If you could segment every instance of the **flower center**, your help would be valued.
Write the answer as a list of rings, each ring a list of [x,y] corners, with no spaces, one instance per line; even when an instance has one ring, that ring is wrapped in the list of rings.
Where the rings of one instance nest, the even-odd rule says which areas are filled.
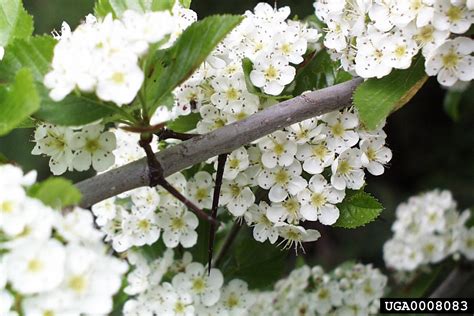
[[[241,192],[241,188],[237,185],[236,186],[235,184],[231,186],[231,193],[233,197],[237,197],[239,196]]]
[[[337,169],[340,174],[345,175],[349,173],[352,169],[348,161],[344,160],[342,161],[341,161]]]
[[[192,284],[192,288],[195,292],[200,293],[204,291],[206,286],[205,282],[202,277],[197,277],[199,278],[194,279]]]
[[[285,149],[283,145],[279,143],[275,143],[274,149],[273,149],[275,153],[276,154],[280,156],[281,155],[285,152]]]
[[[196,193],[196,197],[198,201],[201,201],[207,198],[208,196],[208,192],[207,188],[199,188]]]
[[[459,56],[453,51],[451,51],[445,55],[442,56],[442,61],[445,68],[453,68],[457,66],[459,60]]]
[[[343,125],[339,122],[332,126],[331,130],[333,135],[337,137],[342,137],[344,134],[345,129],[344,129]]]
[[[28,263],[27,269],[31,272],[34,273],[36,273],[42,270],[43,268],[43,263],[39,260],[35,258],[35,259],[30,260]]]
[[[228,298],[226,302],[227,307],[230,309],[234,308],[234,307],[238,306],[239,302],[239,300],[237,296],[233,293],[228,297]]]
[[[6,200],[8,201],[2,201],[4,202],[0,203],[0,211],[3,213],[12,213],[14,209],[13,204],[13,203],[14,202]]]
[[[239,96],[239,92],[234,88],[231,88],[227,90],[226,95],[227,99],[233,101],[238,100]]]
[[[406,51],[406,45],[401,45],[397,46],[394,52],[397,57],[399,58],[403,57],[406,53],[407,49]]]
[[[329,291],[326,289],[321,289],[318,294],[318,298],[322,300],[327,299],[329,296]]]
[[[321,144],[315,146],[313,146],[312,151],[313,155],[321,159],[322,159],[327,155],[328,151],[325,145]]]
[[[313,205],[319,207],[323,206],[326,202],[326,197],[320,193],[313,193],[311,197],[311,201]]]
[[[276,80],[278,76],[278,70],[272,65],[270,65],[266,70],[264,74],[266,79],[269,81],[274,80]]]
[[[76,292],[79,293],[83,292],[86,288],[87,284],[86,279],[81,275],[76,275],[72,277],[69,280],[68,284],[71,289]]]
[[[231,159],[230,159],[229,163],[229,167],[232,169],[238,169],[240,165],[240,160],[235,158]]]
[[[100,147],[99,143],[97,139],[90,139],[88,140],[87,140],[85,148],[87,152],[93,153],[97,151]]]
[[[423,27],[420,32],[416,35],[416,40],[421,41],[419,42],[425,43],[430,42],[433,38],[434,29],[432,26],[428,25],[428,26]]]
[[[117,72],[113,74],[111,78],[114,83],[119,84],[123,84],[125,81],[125,76],[124,74],[120,72]]]
[[[177,301],[174,307],[174,309],[175,313],[180,314],[185,312],[185,306],[181,301]]]
[[[143,231],[147,231],[149,230],[151,225],[149,221],[150,220],[144,219],[143,219],[138,222],[138,228]]]
[[[275,173],[275,182],[278,184],[285,184],[289,181],[289,177],[287,172],[285,170],[281,169]]]
[[[173,230],[180,230],[184,228],[185,227],[185,223],[183,219],[180,217],[175,217],[177,218],[173,218],[171,222],[171,226]]]
[[[286,43],[281,46],[281,51],[285,54],[287,55],[291,53],[292,51],[292,45],[288,43]]]
[[[43,316],[53,316],[56,314],[51,310],[46,310],[43,312]]]
[[[455,22],[461,20],[462,16],[462,9],[456,6],[451,6],[447,12],[447,16],[451,22]]]
[[[376,151],[372,148],[368,148],[366,154],[369,160],[369,161],[373,161],[376,160]]]

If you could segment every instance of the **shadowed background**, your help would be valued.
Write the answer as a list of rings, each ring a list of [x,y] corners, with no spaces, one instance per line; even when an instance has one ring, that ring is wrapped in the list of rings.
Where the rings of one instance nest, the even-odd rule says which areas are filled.
[[[347,259],[356,258],[366,263],[373,262],[379,267],[383,267],[382,252],[382,245],[391,235],[390,228],[396,205],[405,200],[409,196],[425,190],[430,190],[435,188],[450,189],[462,208],[474,206],[474,97],[472,86],[470,93],[466,93],[459,109],[460,118],[456,122],[447,115],[443,107],[444,90],[440,88],[435,79],[431,78],[410,103],[390,117],[387,124],[388,144],[394,155],[389,167],[382,177],[368,177],[368,191],[372,192],[382,202],[386,209],[377,221],[363,228],[352,230],[318,226],[323,236],[318,242],[308,246],[307,259],[309,263],[320,263],[328,268]],[[25,6],[35,18],[36,34],[50,33],[54,29],[59,29],[63,20],[67,21],[71,26],[76,26],[86,14],[92,12],[94,0],[25,0]],[[27,169],[38,169],[41,179],[48,175],[47,159],[29,155],[32,147],[32,130],[20,130],[0,139],[0,150],[10,159],[16,161]],[[192,7],[201,18],[207,15],[217,13],[241,13],[253,7],[259,1],[243,0],[194,0]],[[312,1],[300,0],[296,1],[278,1],[278,6],[291,5],[292,14],[304,17],[314,13]],[[65,174],[75,180],[89,176],[93,173]]]

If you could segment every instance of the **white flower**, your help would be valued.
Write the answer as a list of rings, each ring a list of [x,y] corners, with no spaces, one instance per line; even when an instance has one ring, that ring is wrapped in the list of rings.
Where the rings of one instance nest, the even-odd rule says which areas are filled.
[[[193,298],[189,293],[175,289],[170,283],[165,283],[162,285],[164,290],[162,294],[163,303],[161,305],[162,309],[160,312],[160,314],[168,316],[178,316],[180,315],[191,316],[195,315],[195,308],[192,303],[193,303]]]
[[[143,187],[144,188],[139,188],[129,192],[134,205],[142,210],[146,210],[155,211],[160,204],[160,196],[155,188]]]
[[[101,232],[94,228],[94,220],[92,215],[90,211],[75,207],[74,209],[63,216],[61,216],[58,222],[55,226],[56,230],[63,238],[69,242],[86,242],[95,243],[100,242],[103,236]]]
[[[275,96],[281,94],[285,86],[286,85],[292,82],[296,74],[295,68],[289,65],[287,60],[281,56],[272,56],[263,54],[256,58],[254,65],[254,70],[251,71],[250,76],[251,81],[256,87],[261,88],[267,94]]]
[[[451,33],[461,34],[466,32],[474,21],[474,12],[470,10],[464,5],[455,5],[451,4],[450,0],[436,0],[434,7],[434,16],[432,22],[435,27],[436,28],[441,31],[449,30]]]
[[[192,179],[188,183],[188,189],[190,197],[199,207],[210,209],[212,205],[212,201],[211,192],[213,192],[214,181],[209,173],[204,171],[200,171],[194,175]]]
[[[423,56],[427,59],[436,48],[441,45],[446,41],[449,36],[449,31],[440,31],[435,28],[431,23],[424,26],[418,29],[413,23],[407,26],[404,31],[412,36],[412,37],[422,49]]]
[[[113,220],[116,216],[116,210],[117,206],[115,204],[116,197],[112,197],[110,198],[102,201],[92,206],[92,211],[96,218],[96,221],[97,225],[102,226],[106,225],[108,222]]]
[[[318,125],[318,120],[314,118],[312,119],[308,119],[303,121],[299,123],[296,123],[288,127],[288,130],[290,134],[292,139],[298,144],[304,144],[311,141],[315,141],[324,138],[324,135],[321,135],[323,129],[323,125]]]
[[[248,178],[244,173],[240,173],[233,181],[225,180],[223,181],[221,190],[220,199],[219,201],[221,205],[225,205],[228,209],[234,216],[239,217],[245,214],[248,209],[255,201],[255,197],[250,187],[250,182]]]
[[[31,242],[14,249],[4,257],[7,277],[15,290],[23,294],[31,294],[45,292],[54,289],[62,282],[64,275],[64,266],[66,255],[64,248],[57,240],[49,240],[47,241]]]
[[[389,35],[385,33],[381,33],[374,31],[364,36],[359,36],[357,39],[357,54],[355,58],[355,70],[358,75],[364,78],[372,78],[374,77],[381,78],[389,74],[392,69],[391,55],[386,53],[383,49],[387,39],[385,38]]]
[[[103,132],[104,127],[101,125],[90,125],[83,128],[81,132],[77,132],[74,136],[70,146],[75,150],[75,153],[73,163],[74,168],[79,171],[83,171],[88,169],[92,163],[93,168],[98,171],[104,171],[114,164],[114,160],[115,158],[112,152],[116,146],[116,140],[115,135],[111,132]]]
[[[240,172],[244,171],[248,168],[249,164],[249,158],[246,149],[243,147],[233,151],[227,158],[224,171],[223,178],[229,180],[235,179]]]
[[[315,308],[319,314],[325,315],[331,310],[333,306],[340,306],[342,303],[343,294],[341,291],[337,282],[332,281],[320,285],[312,297],[315,299]]]
[[[150,245],[157,241],[160,235],[160,229],[158,225],[159,220],[154,210],[148,209],[142,209],[134,207],[131,214],[127,213],[124,213],[124,217],[122,221],[123,237],[129,240],[129,246],[137,246]],[[126,249],[113,248],[118,251],[122,251]]]
[[[302,216],[307,220],[314,221],[318,220],[325,225],[331,225],[335,223],[339,217],[339,209],[334,205],[341,202],[345,195],[344,191],[337,190],[328,184],[322,175],[314,175],[309,181],[308,189],[304,190],[297,195],[302,204],[301,211]]]
[[[432,6],[427,4],[431,1],[417,0],[401,0],[396,1],[391,1],[390,6],[390,21],[395,25],[401,28],[405,26],[412,21],[415,21],[417,27],[422,27],[428,24],[433,18],[434,10]]]
[[[301,206],[299,200],[295,197],[290,197],[280,203],[273,203],[267,210],[267,216],[272,222],[276,223],[285,221],[292,224],[298,224],[302,217],[300,213]]]
[[[222,76],[212,80],[212,86],[215,92],[210,98],[211,102],[218,108],[227,112],[238,111],[243,107],[257,106],[259,101],[257,96],[247,92],[246,85],[243,76],[235,76],[231,78],[226,76]]]
[[[174,209],[164,210],[158,215],[158,224],[163,230],[163,241],[168,248],[175,248],[180,244],[185,248],[189,248],[195,245],[197,241],[197,234],[195,230],[199,223],[198,218],[191,212],[178,208],[172,208]]]
[[[401,32],[397,32],[387,37],[384,41],[385,45],[383,49],[388,58],[390,59],[391,65],[393,68],[402,69],[406,69],[410,67],[413,57],[417,54],[419,49],[417,44],[415,40],[407,36]]]
[[[274,227],[274,225],[267,216],[269,206],[265,201],[261,201],[258,206],[254,204],[245,215],[246,223],[253,226],[253,235],[254,239],[260,242],[264,242],[268,239],[272,245],[274,244],[278,238],[278,229]]]
[[[219,270],[214,268],[210,270],[209,275],[207,270],[202,264],[195,262],[188,265],[187,265],[185,273],[180,273],[175,276],[172,281],[173,286],[179,290],[186,291],[192,295],[195,304],[202,304],[206,306],[213,306],[219,299],[221,294],[220,291],[224,281],[222,274]]]
[[[248,310],[255,301],[256,300],[255,296],[251,293],[249,293],[247,283],[241,280],[237,279],[233,279],[223,288],[222,293],[220,300],[221,302],[228,312],[230,316],[243,316],[248,314]]]
[[[431,76],[437,75],[438,82],[446,86],[453,86],[458,80],[465,81],[469,81],[474,79],[474,58],[472,54],[474,51],[474,40],[464,37],[458,37],[453,40],[448,40],[432,52],[431,56],[426,60],[425,65],[426,73]]]
[[[144,73],[136,64],[136,56],[124,54],[123,56],[118,57],[114,57],[111,61],[104,65],[98,77],[97,88],[96,93],[99,98],[105,101],[111,101],[120,106],[124,104],[128,104],[132,102],[137,94],[144,80]]]
[[[294,161],[289,167],[282,167],[278,166],[271,169],[265,169],[258,175],[258,183],[261,188],[269,190],[269,199],[273,202],[280,202],[286,199],[289,194],[295,195],[305,188],[307,184],[305,179],[300,176],[302,169],[300,164],[298,161]]]
[[[277,131],[265,137],[260,140],[258,144],[262,152],[261,160],[263,164],[266,168],[273,168],[278,165],[281,166],[289,166],[293,163],[295,155],[297,151],[297,145],[292,141],[287,133],[283,131]]]
[[[474,260],[474,227],[472,227],[462,231],[461,238],[460,252],[469,260]]]
[[[197,127],[197,131],[202,134],[207,133],[214,130],[222,127],[226,125],[228,120],[227,119],[227,115],[223,112],[213,106],[208,104],[203,106],[199,109],[200,115],[201,113],[202,120],[198,122]]]
[[[347,149],[346,151],[342,152],[339,156],[333,163],[331,167],[332,173],[331,180],[331,184],[338,190],[343,190],[347,188],[356,190],[362,187],[364,183],[364,173],[362,169],[361,154],[359,149]]]
[[[284,249],[294,248],[297,253],[299,247],[300,248],[303,249],[302,242],[312,242],[317,240],[321,236],[319,231],[311,229],[305,230],[303,227],[299,226],[290,225],[285,223],[277,223],[275,227],[278,227],[279,235],[284,239],[280,244],[284,243]]]
[[[308,143],[300,145],[297,152],[296,157],[299,161],[303,162],[303,170],[311,174],[318,174],[322,173],[324,169],[332,164],[335,158],[335,152],[329,149],[326,141],[324,140],[314,142],[312,141]]]
[[[51,157],[49,163],[50,168],[54,175],[58,175],[64,173],[67,169],[72,170],[73,152],[72,153],[73,130],[69,128],[56,126],[48,124],[44,124],[37,127],[35,131],[34,140],[36,144],[32,151],[32,155],[41,155],[43,154]]]
[[[300,64],[304,60],[302,56],[304,55],[307,49],[307,42],[304,38],[300,37],[299,30],[296,26],[290,26],[275,35],[275,44],[274,50],[278,54],[284,56],[290,63],[295,64]]]
[[[360,142],[360,148],[362,152],[361,158],[363,166],[372,174],[376,176],[383,174],[384,170],[384,166],[390,161],[392,157],[392,153],[390,149],[384,146],[385,144],[385,139],[378,137],[365,139]]]
[[[327,146],[330,150],[339,154],[358,143],[359,137],[358,133],[354,129],[359,125],[358,116],[349,110],[345,110],[341,112],[336,111],[323,116],[322,119],[327,125],[322,131],[327,135],[326,140]]]

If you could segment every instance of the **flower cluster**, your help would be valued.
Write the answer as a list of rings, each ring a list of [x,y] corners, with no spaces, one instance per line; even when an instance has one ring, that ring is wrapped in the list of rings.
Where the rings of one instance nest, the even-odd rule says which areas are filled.
[[[87,16],[85,22],[72,32],[67,23],[63,23],[61,35],[56,34],[58,42],[55,48],[51,71],[45,76],[44,81],[45,86],[51,89],[50,96],[54,101],[60,101],[75,89],[85,93],[95,93],[99,99],[113,102],[119,106],[131,103],[136,96],[144,80],[144,74],[140,66],[140,61],[147,53],[151,44],[154,48],[165,47],[179,35],[182,30],[196,19],[177,3],[173,10],[173,15],[167,11],[139,13],[131,10],[126,10],[119,19],[114,19],[111,14],[100,20],[91,15]]]
[[[137,315],[167,315],[171,316],[180,315],[247,315],[247,311],[255,301],[253,294],[249,293],[246,282],[235,278],[225,285],[222,273],[218,269],[212,268],[209,274],[206,268],[198,262],[194,262],[190,253],[185,252],[183,257],[175,260],[173,250],[167,249],[161,258],[150,261],[142,254],[135,252],[129,252],[128,257],[135,269],[127,277],[128,284],[124,291],[131,297],[124,305],[123,314],[127,316]]]
[[[394,234],[393,238],[387,241],[384,246],[384,258],[387,266],[397,270],[412,271],[425,264],[436,263],[452,255],[458,257],[460,253],[470,260],[474,260],[474,228],[467,228],[465,224],[470,215],[470,210],[460,213],[456,210],[456,204],[450,192],[437,190],[412,197],[405,203],[400,204],[396,211],[396,220],[392,227]]]
[[[436,76],[442,85],[451,86],[460,81],[469,81],[474,79],[474,41],[468,37],[459,37],[458,35],[467,32],[474,20],[474,5],[473,1],[441,0],[364,0],[360,1],[344,0],[319,0],[314,3],[317,17],[327,25],[324,42],[325,46],[332,51],[334,59],[340,59],[343,68],[364,78],[381,77],[388,75],[394,69],[407,69],[420,50],[425,58],[425,71],[430,76]]]
[[[273,291],[265,292],[252,292],[256,297],[256,303],[250,308],[250,315],[360,315],[378,314],[379,306],[379,299],[384,295],[387,278],[377,269],[370,265],[356,264],[343,264],[330,273],[325,273],[320,266],[311,267],[306,266],[293,270],[288,277],[277,282]]]
[[[124,262],[107,254],[105,246],[102,242],[102,233],[94,228],[93,218],[89,211],[77,208],[64,214],[45,205],[38,200],[28,197],[25,190],[35,182],[36,174],[32,172],[26,175],[18,168],[11,165],[2,165],[0,171],[0,315],[19,315],[15,312],[21,312],[26,315],[52,315],[107,314],[112,311],[112,297],[121,288],[122,278],[129,266]]]
[[[54,175],[58,175],[70,170],[84,171],[89,169],[91,165],[97,171],[105,171],[114,164],[115,158],[112,152],[116,146],[116,138],[114,134],[104,130],[104,126],[100,124],[95,124],[86,126],[80,129],[76,129],[48,124],[42,124],[36,128],[34,136],[35,146],[31,153],[35,155],[44,155],[50,157],[49,164],[50,169]]]

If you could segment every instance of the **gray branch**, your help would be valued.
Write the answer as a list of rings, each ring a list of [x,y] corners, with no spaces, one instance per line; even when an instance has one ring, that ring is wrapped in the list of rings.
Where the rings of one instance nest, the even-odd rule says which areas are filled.
[[[247,118],[201,136],[199,136],[159,152],[155,155],[163,168],[165,177],[223,153],[229,153],[238,148],[273,132],[284,128],[292,124],[323,114],[344,108],[350,104],[354,90],[363,80],[359,78],[347,82],[299,96],[272,106]],[[75,184],[83,194],[81,206],[86,208],[96,203],[129,190],[148,185],[149,180],[147,164],[145,158],[123,166]]]

